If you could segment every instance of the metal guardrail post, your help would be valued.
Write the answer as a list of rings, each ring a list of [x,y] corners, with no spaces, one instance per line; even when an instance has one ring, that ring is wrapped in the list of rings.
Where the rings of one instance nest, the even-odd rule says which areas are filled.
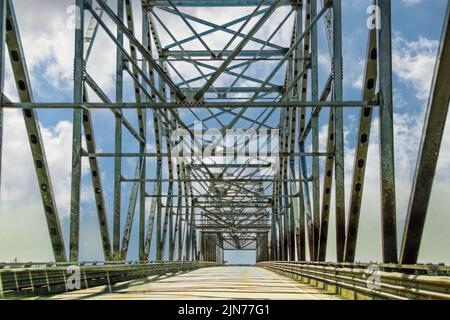
[[[150,262],[138,263],[130,262],[120,263],[108,263],[101,265],[95,262],[74,264],[54,264],[18,264],[2,265],[0,272],[0,297],[7,297],[13,295],[29,295],[33,296],[54,294],[73,291],[67,284],[69,279],[67,271],[67,267],[76,266],[80,267],[80,289],[84,289],[101,285],[108,285],[109,290],[112,291],[112,285],[116,283],[135,279],[144,278],[152,275],[194,270],[200,268],[220,265],[219,263],[209,262],[165,262]]]
[[[367,264],[337,263],[325,263],[265,262],[256,264],[257,266],[295,278],[302,280],[331,292],[332,287],[335,286],[334,294],[353,299],[368,298],[372,299],[415,300],[430,299],[434,300],[441,299],[450,300],[450,267],[442,266],[408,265],[386,264],[374,265],[375,269],[369,268],[373,265]],[[430,273],[440,273],[446,276],[431,276]]]

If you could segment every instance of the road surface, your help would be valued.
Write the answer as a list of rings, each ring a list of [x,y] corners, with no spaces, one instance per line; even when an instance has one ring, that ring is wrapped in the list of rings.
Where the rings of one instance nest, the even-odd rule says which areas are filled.
[[[329,294],[321,290],[261,268],[253,267],[227,266],[198,269],[194,271],[172,275],[159,276],[119,283],[111,286],[102,286],[46,297],[52,299],[94,299],[99,300],[154,299],[176,300],[180,299],[191,300],[214,299],[278,299],[297,300],[338,299],[335,295]]]

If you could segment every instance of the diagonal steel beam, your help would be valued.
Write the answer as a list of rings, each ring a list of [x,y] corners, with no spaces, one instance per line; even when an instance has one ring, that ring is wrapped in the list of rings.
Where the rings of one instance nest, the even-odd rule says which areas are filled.
[[[93,189],[100,229],[100,235],[104,256],[106,261],[112,261],[111,250],[111,245],[108,228],[107,217],[101,174],[100,168],[97,157],[89,157],[89,162]],[[83,124],[87,149],[87,153],[96,152],[96,147],[92,117],[90,110],[83,109]],[[88,102],[88,96],[86,86],[83,91],[84,101]]]
[[[283,58],[278,63],[263,83],[261,90],[269,83],[290,56],[292,53],[303,40],[310,33],[312,28],[327,11],[330,5],[330,2],[326,2],[324,6],[314,19],[311,21],[310,25],[306,28],[301,36],[297,38],[295,42],[285,54]],[[256,92],[252,99],[252,101],[256,99],[259,95],[260,91]]]
[[[145,259],[143,260],[148,260],[150,255],[151,245],[153,237],[154,223],[156,216],[156,204],[157,200],[156,197],[152,199],[150,207],[150,214],[148,220],[147,231],[146,231],[144,255]],[[154,184],[154,189],[152,194],[157,194],[161,184],[161,170],[157,170],[156,177],[157,180],[158,178],[158,182]]]
[[[405,264],[416,264],[418,258],[427,211],[438,160],[446,122],[450,100],[450,4],[448,4],[443,29],[440,46],[438,53],[428,105],[425,119],[425,123],[422,135],[418,159],[403,236],[400,258],[400,263]]]
[[[356,249],[359,221],[363,193],[365,173],[367,166],[367,155],[369,146],[370,134],[373,113],[370,108],[364,108],[360,113],[360,120],[357,138],[355,158],[353,168],[353,176],[348,219],[346,239],[345,243],[344,262],[354,262]],[[378,55],[376,34],[376,30],[370,30],[369,35],[363,91],[363,97],[371,98],[375,95],[376,85],[378,74],[377,66],[378,60]]]
[[[345,242],[345,188],[344,155],[343,108],[337,108],[333,111],[334,119],[334,137],[335,159],[334,163],[335,167],[335,195],[336,235],[336,254],[338,263],[343,261]],[[334,86],[334,101],[339,102],[343,100],[343,69],[342,46],[342,4],[341,0],[333,0],[333,60],[334,78],[333,82]]]
[[[146,216],[146,181],[141,180],[140,184],[139,205],[139,238],[138,242],[139,248],[138,250],[139,254],[139,261],[145,261],[145,238]],[[142,41],[143,45],[150,53],[152,52],[151,43],[151,39],[148,12],[144,10],[142,12]],[[142,135],[144,142],[140,144],[140,151],[145,153],[147,145],[146,143],[147,125],[147,112],[145,111],[142,115],[143,120],[142,127],[143,130]],[[143,161],[140,179],[144,179],[147,177],[147,160],[143,158]],[[144,60],[142,63],[142,69],[145,74],[152,72],[148,63]],[[141,99],[146,102],[150,101],[145,94],[141,92],[142,96]],[[148,90],[148,86],[145,84],[145,80],[141,78],[144,90]]]
[[[295,11],[291,10],[289,12],[273,31],[268,38],[263,44],[256,55],[252,58],[254,59],[257,58],[260,53],[263,52],[264,48],[269,44],[272,39],[279,31],[285,24],[291,15],[291,14]],[[242,76],[248,69],[251,65],[252,64],[247,64],[244,69],[240,72],[240,74],[231,84],[226,92],[226,94],[230,92]]]
[[[269,18],[278,7],[282,0],[276,0],[271,6],[267,13],[264,14],[252,28],[244,39],[237,45],[233,51],[221,65],[218,69],[209,79],[194,97],[196,100],[200,100],[204,94],[209,88],[219,77],[228,66],[232,63],[235,58],[239,53],[251,39],[261,27]]]
[[[210,53],[211,57],[215,57],[215,54],[209,47],[203,39],[192,26],[186,18],[173,3],[171,0],[167,0],[172,7],[175,12],[182,20],[191,31],[199,42],[200,42],[205,49]]]
[[[248,19],[250,15],[245,16],[224,24],[220,25],[201,19],[183,12],[182,14],[188,19],[212,28],[203,32],[199,33],[199,36],[203,36],[217,32],[222,31],[231,34],[237,34],[238,37],[243,38],[245,37],[245,34],[237,32],[227,27],[230,27]],[[180,44],[190,42],[195,39],[195,35],[187,38],[177,41],[165,47],[164,49],[169,49],[175,47]],[[252,37],[251,41],[261,44],[265,44],[265,41],[258,38]],[[272,43],[268,43],[267,46],[280,50],[284,48]],[[265,13],[269,9],[262,9],[255,13],[254,16],[258,16]],[[171,8],[162,7],[160,9],[171,13],[175,13]]]
[[[262,0],[254,9],[250,15],[239,28],[235,34],[234,34],[218,55],[218,57],[221,57],[223,54],[229,47],[234,41],[237,37],[237,35],[242,33],[242,32],[245,28],[250,22],[259,10],[263,4],[263,2]]]
[[[128,209],[123,234],[119,260],[125,261],[128,251],[130,237],[134,218],[136,208],[138,193],[140,189],[140,185],[139,180],[133,183],[131,191]],[[135,177],[140,177],[144,168],[144,158],[140,158],[137,162],[135,172]]]
[[[113,104],[109,98],[106,94],[98,85],[94,79],[86,72],[86,77],[85,82],[94,92],[103,103]],[[121,110],[114,108],[109,109],[112,111],[115,116],[117,116],[121,117],[123,125],[136,140],[137,141],[142,143],[143,141],[142,137],[139,134],[130,122],[126,117],[126,116],[122,114],[119,111]]]
[[[104,11],[111,19],[115,24],[123,33],[127,37],[131,44],[133,44],[140,53],[147,61],[158,74],[164,82],[168,84],[180,100],[186,99],[184,95],[164,70],[154,59],[147,50],[128,29],[122,22],[119,18],[111,9],[104,0],[96,0],[100,6]]]
[[[172,0],[177,6],[192,7],[219,7],[238,6],[255,6],[262,2],[265,5],[270,5],[277,1],[275,0]],[[168,6],[169,4],[168,0],[147,0],[147,7],[161,7]],[[292,5],[292,0],[282,0],[281,5]]]
[[[328,229],[330,209],[331,193],[333,176],[334,157],[327,157],[325,165],[325,171],[323,183],[323,193],[321,211],[321,217],[319,235],[319,239],[317,257],[316,261],[325,261],[326,257],[327,244],[328,236]],[[331,152],[334,148],[334,113],[332,109],[330,110],[329,119],[328,129],[327,150]]]
[[[36,111],[29,109],[24,109],[23,114],[26,128],[29,140],[41,196],[54,256],[56,262],[66,262],[65,248],[61,229],[52,185],[38,120]],[[33,102],[33,97],[31,89],[31,85],[28,73],[17,22],[12,0],[7,0],[7,7],[6,34],[6,43],[8,47],[11,62],[16,85],[21,102]]]
[[[6,35],[7,6],[7,1],[1,0],[0,3],[0,188],[1,186],[2,159],[3,145],[3,109],[4,91],[5,69]],[[0,191],[0,197],[1,195],[1,189]]]
[[[111,242],[110,242],[107,219],[107,214],[106,209],[100,168],[98,160],[96,157],[89,157],[90,172],[96,207],[99,224],[100,235],[105,261],[112,261]],[[94,127],[92,119],[91,111],[87,109],[83,109],[83,124],[86,144],[88,153],[96,153],[96,145],[94,131]],[[94,17],[92,17],[84,38],[85,45],[88,46],[85,55],[85,63],[87,64],[98,31],[99,24]],[[89,100],[86,78],[83,84],[83,102],[88,102]],[[97,89],[93,89],[96,94],[100,96]],[[84,77],[88,77],[87,72]],[[98,14],[102,15],[102,11]]]

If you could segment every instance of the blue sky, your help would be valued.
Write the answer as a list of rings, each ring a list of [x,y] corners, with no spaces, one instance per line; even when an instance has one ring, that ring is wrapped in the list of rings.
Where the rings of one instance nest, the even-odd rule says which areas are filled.
[[[395,123],[398,217],[398,234],[400,240],[408,200],[426,104],[447,1],[443,0],[394,0],[392,5]],[[22,260],[51,260],[52,256],[31,159],[22,119],[17,112],[7,110],[5,114],[5,123],[0,216],[0,260],[8,261],[16,257]],[[68,8],[74,1],[37,0],[31,3],[26,0],[14,0],[30,73],[35,101],[72,101],[73,30],[67,29]],[[61,220],[67,246],[70,193],[71,111],[39,111],[39,115]],[[447,129],[445,136],[420,257],[421,262],[450,262],[450,253],[445,243],[450,243],[448,211],[450,204],[446,192],[450,186],[450,163],[447,156],[450,146],[450,135]],[[361,96],[362,78],[367,45],[366,11],[371,2],[366,0],[343,0],[344,78],[344,100],[359,100]],[[373,123],[362,215],[357,254],[359,260],[381,259],[379,196],[377,118]],[[81,260],[102,260],[97,222],[87,162],[84,162],[82,198]],[[114,96],[114,47],[104,33],[100,33],[87,68],[112,100]],[[98,151],[113,152],[114,118],[109,110],[94,112],[95,133]],[[346,183],[350,184],[358,111],[345,111]],[[100,159],[110,229],[112,227],[113,159]],[[216,23],[223,23],[251,11],[242,7],[238,10],[211,9],[205,13],[191,9],[181,9]],[[328,51],[321,22],[319,28],[319,41],[320,89],[330,72]],[[257,35],[266,38],[288,11],[280,8]],[[188,30],[168,15],[159,13],[173,27],[175,36],[190,35]],[[16,97],[8,61],[5,92],[12,100]],[[219,33],[204,40],[219,50],[223,47],[225,36]],[[269,63],[262,63],[248,72],[261,78],[273,65]],[[277,43],[288,44],[292,18],[276,39]],[[136,259],[137,229],[133,228],[128,259]],[[137,150],[137,143],[124,131],[124,152]],[[132,178],[136,160],[124,160],[123,175]],[[125,218],[130,190],[130,186],[123,188],[123,222]],[[133,89],[128,78],[125,85],[125,101],[133,101]],[[136,34],[140,37],[139,3],[135,0]],[[327,113],[321,113],[321,137],[326,135]],[[137,127],[136,112],[126,111],[127,118]],[[335,246],[329,240],[328,259],[333,261]],[[334,218],[330,219],[330,239],[334,239]],[[154,160],[148,162],[149,177],[154,174]],[[168,36],[161,30],[163,45],[171,42]],[[147,127],[150,137],[153,130],[150,120]],[[349,185],[346,189],[346,205],[349,198]],[[193,71],[186,67],[182,70],[188,75]],[[190,123],[195,119],[186,115],[186,122]],[[247,116],[254,117],[258,111],[251,111]],[[116,1],[108,1],[114,9]],[[281,77],[277,76],[274,82],[281,82]],[[243,257],[235,257],[236,261],[243,261]],[[146,190],[153,190],[149,183]],[[228,79],[219,79],[224,84]],[[134,227],[138,227],[136,217]],[[42,23],[43,18],[49,23]]]

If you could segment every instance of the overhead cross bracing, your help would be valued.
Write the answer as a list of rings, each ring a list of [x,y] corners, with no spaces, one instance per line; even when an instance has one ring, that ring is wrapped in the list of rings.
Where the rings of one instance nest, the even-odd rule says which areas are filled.
[[[364,211],[363,194],[371,127],[376,114],[379,123],[382,256],[385,263],[416,263],[444,126],[448,106],[449,56],[448,9],[446,16],[414,185],[404,234],[398,247],[393,130],[391,1],[377,0],[382,28],[369,28],[361,100],[348,100],[344,95],[344,77],[342,25],[342,4],[341,0],[307,1],[134,1],[76,0],[79,11],[75,32],[74,97],[72,102],[36,101],[33,96],[13,0],[1,1],[1,57],[11,61],[19,101],[4,96],[2,71],[2,109],[22,108],[54,257],[57,262],[80,261],[80,190],[82,183],[82,158],[88,159],[104,261],[125,261],[130,254],[133,226],[138,228],[138,259],[223,261],[223,249],[256,250],[257,260],[326,261],[329,256],[328,242],[335,241],[337,262],[355,262],[360,216]],[[61,229],[37,113],[41,110],[68,109],[73,111],[73,142],[71,182],[70,233],[66,238]],[[107,93],[90,70],[89,61],[100,35],[107,37],[116,49],[114,94]],[[359,111],[357,139],[349,198],[345,198],[344,151],[344,109]],[[93,113],[109,108],[114,118],[114,145],[106,151],[97,148]],[[101,167],[103,158],[113,158],[113,198],[107,200]],[[327,77],[319,75],[319,37],[328,45]],[[328,239],[330,215],[335,217],[335,239]],[[125,173],[125,162],[132,159],[135,166],[133,174]],[[326,123],[326,134],[319,134],[321,121]],[[132,97],[125,93],[132,86]]]

